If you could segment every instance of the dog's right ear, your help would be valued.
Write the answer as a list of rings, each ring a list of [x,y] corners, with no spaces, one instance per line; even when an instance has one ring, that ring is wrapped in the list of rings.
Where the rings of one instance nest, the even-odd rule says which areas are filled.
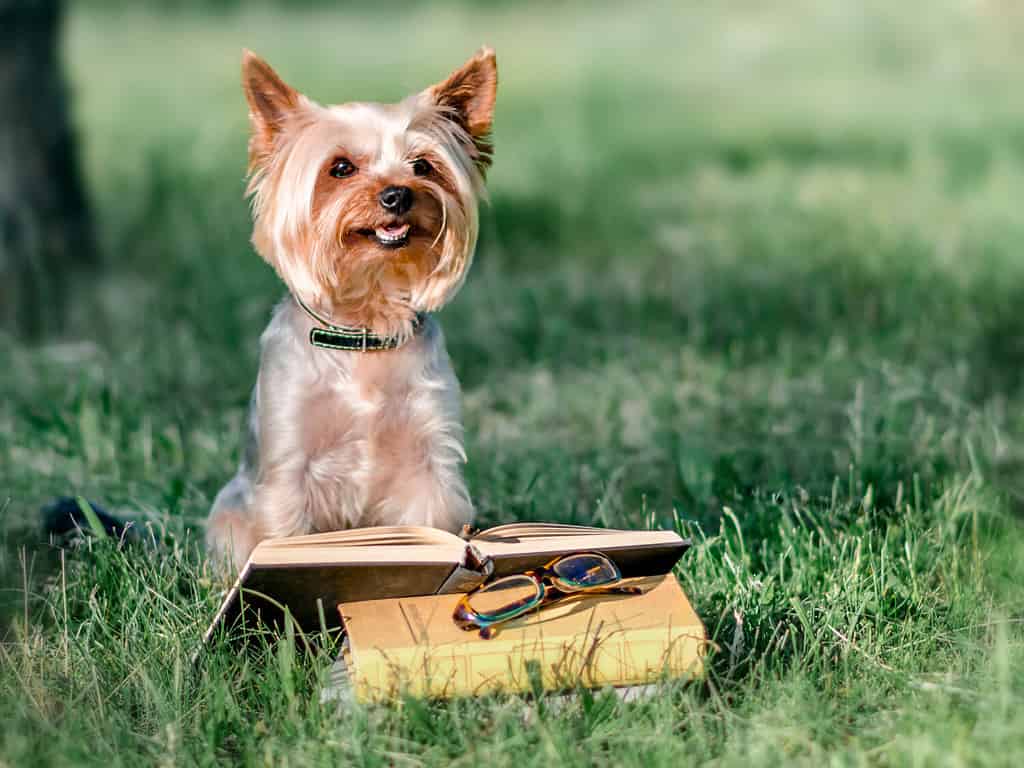
[[[249,50],[244,49],[242,63],[242,85],[249,107],[249,115],[252,132],[249,145],[250,165],[255,163],[270,153],[287,115],[299,105],[299,94],[282,80],[269,64]]]

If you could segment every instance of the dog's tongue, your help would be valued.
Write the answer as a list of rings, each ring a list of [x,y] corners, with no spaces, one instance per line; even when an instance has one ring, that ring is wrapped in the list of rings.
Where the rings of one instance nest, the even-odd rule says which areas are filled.
[[[404,237],[408,232],[410,228],[410,224],[396,224],[390,224],[384,227],[380,227],[375,230],[377,236],[387,239],[396,239]]]

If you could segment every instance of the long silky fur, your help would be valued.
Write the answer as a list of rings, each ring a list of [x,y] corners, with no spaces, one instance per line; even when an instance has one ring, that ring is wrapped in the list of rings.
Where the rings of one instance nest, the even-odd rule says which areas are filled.
[[[243,82],[253,111],[249,185],[255,250],[275,269],[292,294],[279,304],[261,340],[261,365],[251,404],[246,448],[237,473],[217,495],[208,521],[207,539],[210,551],[240,568],[260,539],[370,525],[416,524],[457,530],[472,518],[473,508],[460,471],[465,460],[458,385],[446,352],[441,329],[432,316],[414,336],[415,314],[439,309],[459,291],[471,266],[478,233],[478,200],[485,196],[484,175],[491,159],[488,134],[495,82],[493,54],[484,50],[446,82],[392,105],[356,103],[326,108],[289,89],[265,63],[247,54]],[[372,353],[330,351],[312,347],[307,340],[314,323],[291,298],[296,295],[338,324],[362,326],[406,341],[396,350]],[[359,232],[375,227],[383,215],[375,199],[380,189],[395,182],[412,186],[416,202],[409,214],[416,237],[401,251],[385,251]],[[491,90],[478,100],[487,113],[461,114],[445,101],[445,88],[456,82],[464,104],[467,85],[479,82]],[[337,181],[326,173],[339,154],[359,160],[358,175]],[[411,178],[408,164],[417,157],[429,158],[436,172],[428,178]]]

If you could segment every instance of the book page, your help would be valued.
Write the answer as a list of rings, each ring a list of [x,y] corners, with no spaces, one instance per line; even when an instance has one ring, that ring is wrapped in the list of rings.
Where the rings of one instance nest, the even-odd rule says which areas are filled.
[[[511,555],[557,553],[579,551],[598,551],[608,549],[633,549],[663,545],[684,545],[683,539],[673,531],[625,531],[606,529],[586,528],[579,530],[573,527],[559,526],[553,529],[543,529],[527,526],[526,533],[520,533],[517,526],[501,526],[500,533],[488,532],[487,537],[474,537],[472,543],[479,552],[492,558]]]
[[[261,543],[252,554],[249,561],[253,566],[267,568],[290,566],[310,567],[320,565],[342,568],[348,565],[371,564],[390,565],[397,568],[403,565],[421,563],[446,563],[453,567],[465,563],[467,544],[457,539],[452,543],[433,544],[364,542],[343,544],[306,542],[298,546],[287,546],[268,547]]]
[[[524,522],[500,525],[483,531],[473,536],[471,540],[475,541],[479,540],[486,541],[510,539],[520,539],[541,536],[557,536],[584,535],[592,533],[626,533],[613,529],[554,523],[535,523]]]
[[[377,527],[361,528],[266,540],[260,543],[259,548],[273,549],[313,546],[347,547],[352,546],[392,546],[415,545],[450,545],[463,542],[458,536],[439,529],[419,526],[383,526]]]

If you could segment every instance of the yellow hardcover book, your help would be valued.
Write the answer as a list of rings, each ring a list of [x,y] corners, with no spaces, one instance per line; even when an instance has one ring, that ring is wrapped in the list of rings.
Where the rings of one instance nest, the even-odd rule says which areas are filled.
[[[581,596],[543,609],[502,625],[495,638],[482,639],[477,632],[459,629],[451,619],[460,594],[343,603],[338,606],[348,639],[343,662],[356,700],[381,701],[403,693],[435,699],[498,692],[527,692],[538,684],[547,691],[579,686],[591,687],[644,685],[668,677],[701,677],[707,641],[705,628],[673,575],[643,579],[644,593],[637,595],[612,594]]]

